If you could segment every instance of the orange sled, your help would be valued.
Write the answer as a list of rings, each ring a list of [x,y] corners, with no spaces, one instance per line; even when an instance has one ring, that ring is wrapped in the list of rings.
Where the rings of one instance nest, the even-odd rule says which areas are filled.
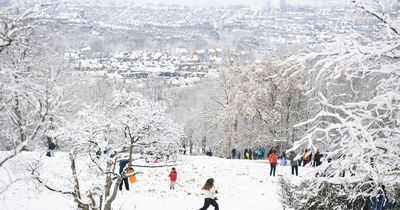
[[[136,176],[130,176],[129,178],[129,182],[132,183],[136,182],[137,181]],[[127,172],[129,174],[134,173],[134,170],[132,169],[128,169]]]

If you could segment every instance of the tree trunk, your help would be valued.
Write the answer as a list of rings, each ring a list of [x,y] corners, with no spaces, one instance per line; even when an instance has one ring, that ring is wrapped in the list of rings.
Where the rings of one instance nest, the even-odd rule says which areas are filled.
[[[110,191],[112,184],[112,176],[111,174],[107,174],[106,176],[105,191],[104,197],[106,198],[110,195]],[[109,173],[112,171],[107,170],[107,173],[108,171]],[[107,166],[107,169],[108,169],[109,166]]]
[[[123,177],[122,176],[118,176],[117,180],[112,191],[111,197],[109,196],[105,197],[105,202],[103,210],[111,210],[112,204],[112,203],[116,198],[118,191],[119,186],[121,183],[123,179]]]
[[[16,95],[16,99],[14,99],[15,102],[13,106],[12,106],[14,114],[15,114],[16,118],[17,119],[13,120],[15,125],[18,127],[18,130],[20,138],[20,143],[22,143],[26,141],[26,135],[24,127],[25,127],[25,124],[23,124],[22,114],[20,109],[19,100],[17,96]],[[26,146],[24,146],[21,150],[21,151],[25,151],[26,150]]]
[[[132,137],[131,139],[129,151],[129,157],[128,168],[131,168],[132,166],[132,162],[131,164],[132,160],[133,146],[134,140]]]
[[[80,209],[89,210],[89,205],[86,204],[86,205],[81,202],[81,195],[79,181],[76,171],[76,167],[75,158],[72,154],[70,154],[71,166],[71,168],[74,180],[74,201],[78,204],[78,208]]]
[[[189,143],[189,150],[191,156],[193,153],[193,143],[192,138]]]

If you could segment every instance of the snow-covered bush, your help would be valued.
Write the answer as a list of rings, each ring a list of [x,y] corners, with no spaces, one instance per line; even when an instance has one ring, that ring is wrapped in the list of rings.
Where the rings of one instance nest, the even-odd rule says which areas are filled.
[[[370,200],[373,189],[377,187],[374,183],[367,180],[360,180],[353,182],[341,182],[339,179],[336,183],[329,180],[322,180],[319,182],[315,182],[311,180],[305,180],[298,184],[294,184],[282,178],[279,181],[281,201],[284,206],[298,210],[308,210],[313,209],[313,210],[336,209],[369,209],[371,202]]]
[[[396,204],[394,208],[394,210],[400,210],[400,183],[398,183],[394,185],[391,189],[390,193],[392,197],[391,196],[393,202],[396,202]]]

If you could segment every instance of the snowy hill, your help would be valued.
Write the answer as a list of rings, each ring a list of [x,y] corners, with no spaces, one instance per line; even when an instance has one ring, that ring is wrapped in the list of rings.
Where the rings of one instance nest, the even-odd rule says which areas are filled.
[[[277,192],[277,177],[269,177],[269,166],[266,161],[231,160],[212,157],[196,156],[183,156],[176,167],[178,174],[177,186],[174,191],[169,190],[169,180],[168,175],[171,167],[144,168],[136,166],[135,170],[144,173],[137,176],[138,181],[132,185],[130,191],[121,190],[113,206],[113,209],[135,209],[139,210],[160,209],[167,210],[171,209],[184,210],[199,209],[203,204],[204,199],[200,189],[207,178],[213,177],[218,191],[217,197],[221,209],[242,209],[251,210],[268,209],[275,210],[282,209]],[[1,196],[0,209],[7,210],[53,210],[76,209],[71,195],[63,195],[46,189],[35,180],[29,177],[29,168],[37,163],[42,162],[39,168],[44,181],[50,185],[66,191],[71,190],[73,185],[70,179],[70,173],[68,154],[58,152],[54,158],[50,158],[38,153],[24,152],[18,157],[9,162],[8,171],[2,169],[0,175],[1,180],[10,180],[8,175],[16,174],[10,178],[19,180],[11,185]],[[81,172],[80,176],[86,181],[80,185],[91,185],[92,178],[89,172],[88,164],[77,160],[77,167]],[[280,166],[277,170],[277,174],[290,177],[290,166]],[[300,168],[300,175],[302,174],[303,168]]]

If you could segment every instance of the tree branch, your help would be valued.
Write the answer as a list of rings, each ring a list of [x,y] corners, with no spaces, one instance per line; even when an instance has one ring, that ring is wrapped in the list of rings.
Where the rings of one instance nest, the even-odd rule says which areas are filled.
[[[358,7],[362,9],[366,12],[377,18],[379,20],[386,24],[395,34],[400,35],[400,33],[396,27],[392,25],[390,19],[382,14],[382,16],[378,14],[374,11],[362,5],[358,4],[356,0],[353,0],[352,3],[353,3]]]

